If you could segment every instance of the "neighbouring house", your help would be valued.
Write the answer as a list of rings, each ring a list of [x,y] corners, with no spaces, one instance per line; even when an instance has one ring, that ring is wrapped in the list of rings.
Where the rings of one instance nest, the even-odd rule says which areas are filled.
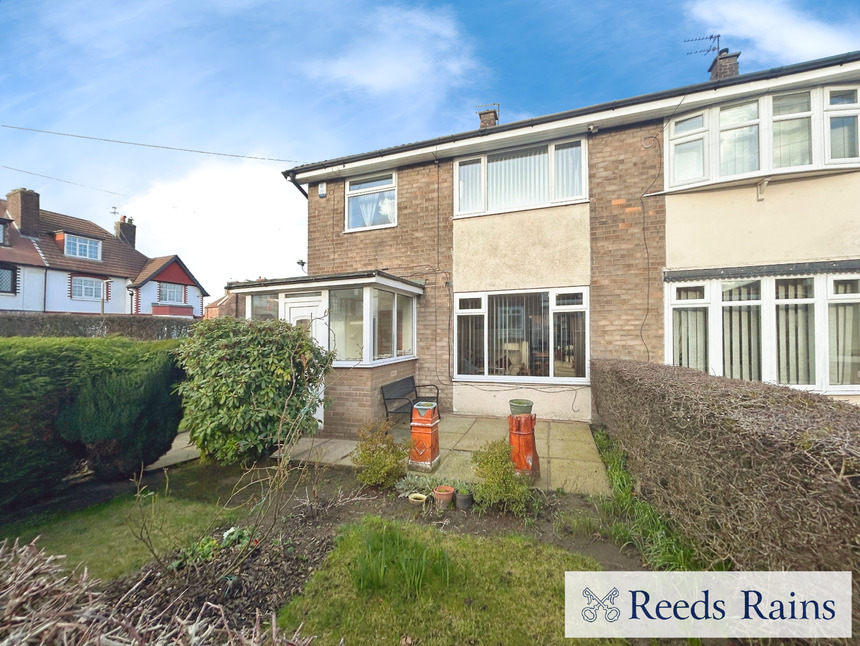
[[[478,130],[291,168],[283,173],[308,199],[308,276],[228,284],[230,292],[245,295],[248,318],[280,317],[309,326],[320,343],[336,352],[335,368],[324,389],[332,404],[325,412],[325,434],[349,436],[362,421],[383,416],[380,386],[405,376],[440,387],[441,412],[505,416],[509,398],[531,398],[540,418],[591,420],[590,359],[623,358],[688,366],[720,376],[772,382],[860,401],[860,51],[740,76],[737,53],[719,51],[708,82],[502,125],[495,110],[482,111]]]
[[[205,305],[203,318],[208,319],[224,317],[245,318],[245,297],[226,292],[223,296]]]
[[[209,296],[177,255],[149,258],[135,249],[136,227],[132,220],[123,216],[116,222],[114,235],[90,221],[40,209],[40,194],[26,189],[16,189],[0,201],[0,220],[0,311],[39,312],[63,312],[79,314],[118,314],[174,316],[203,318],[203,297]]]

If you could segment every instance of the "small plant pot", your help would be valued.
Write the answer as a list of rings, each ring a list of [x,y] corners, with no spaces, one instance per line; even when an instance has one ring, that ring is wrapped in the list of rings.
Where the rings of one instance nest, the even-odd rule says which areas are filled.
[[[471,509],[473,505],[473,495],[471,492],[461,493],[459,491],[455,493],[455,498],[456,508],[459,510],[467,511]]]
[[[530,400],[524,399],[510,399],[509,403],[511,415],[531,414],[534,403]]]
[[[415,492],[409,494],[408,499],[411,505],[420,506],[426,502],[427,496],[420,493]]]
[[[453,487],[446,485],[440,485],[433,489],[433,494],[437,507],[443,510],[448,508],[454,496],[455,491]]]

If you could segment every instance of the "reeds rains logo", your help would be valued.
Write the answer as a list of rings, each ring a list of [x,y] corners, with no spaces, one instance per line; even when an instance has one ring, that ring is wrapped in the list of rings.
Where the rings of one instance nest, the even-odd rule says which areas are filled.
[[[565,637],[701,637],[770,638],[851,638],[851,572],[566,572]]]

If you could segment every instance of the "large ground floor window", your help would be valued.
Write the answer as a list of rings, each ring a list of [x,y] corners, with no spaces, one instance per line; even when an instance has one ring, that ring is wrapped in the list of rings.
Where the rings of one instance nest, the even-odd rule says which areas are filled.
[[[577,287],[542,291],[456,294],[455,298],[456,376],[486,378],[490,380],[552,379],[559,380],[574,379],[585,380],[587,375],[588,347],[588,288]]]
[[[751,380],[760,380],[820,390],[860,390],[860,276],[822,274],[812,276],[761,277],[727,280],[710,280],[691,283],[667,283],[667,360],[676,365],[690,367],[721,376]]]

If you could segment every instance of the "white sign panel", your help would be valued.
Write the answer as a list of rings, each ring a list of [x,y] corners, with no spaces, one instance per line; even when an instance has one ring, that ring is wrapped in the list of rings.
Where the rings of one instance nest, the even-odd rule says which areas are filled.
[[[565,637],[570,638],[584,637],[773,638],[851,638],[852,572],[565,572]]]

